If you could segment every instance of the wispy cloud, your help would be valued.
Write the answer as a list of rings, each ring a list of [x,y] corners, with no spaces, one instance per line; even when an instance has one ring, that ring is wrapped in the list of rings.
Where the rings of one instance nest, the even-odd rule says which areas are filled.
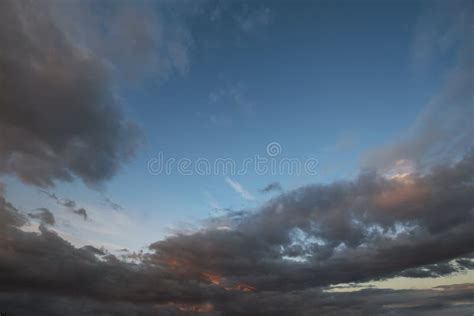
[[[227,127],[232,126],[234,120],[232,119],[237,117],[246,118],[251,118],[255,116],[257,103],[249,97],[242,85],[238,84],[231,85],[214,90],[209,93],[209,102],[213,105],[219,106],[216,110],[220,113],[213,113],[209,118],[212,124],[222,127]]]
[[[228,176],[225,180],[229,185],[235,192],[239,193],[242,198],[249,201],[254,200],[254,198],[251,193],[250,193],[238,182],[229,178]]]
[[[472,4],[467,5],[468,2],[460,2],[448,8],[441,1],[430,13],[422,18],[415,35],[414,62],[431,64],[435,61],[441,61],[448,52],[457,58],[444,69],[446,74],[440,89],[429,101],[408,130],[397,140],[387,145],[368,152],[363,158],[363,167],[374,167],[385,170],[393,167],[398,160],[408,160],[413,161],[420,165],[428,166],[441,159],[448,160],[455,155],[461,153],[472,145],[473,124],[474,110],[473,104],[474,94],[473,84],[474,80],[474,65],[472,57],[474,50],[474,24]],[[445,42],[441,51],[439,45],[443,37],[450,40]]]
[[[244,2],[219,1],[209,13],[210,22],[218,23],[224,20],[231,22],[234,27],[237,27],[240,32],[248,34],[256,33],[261,30],[267,28],[272,22],[274,14],[273,10],[268,7],[258,7],[250,6]]]
[[[204,194],[206,196],[207,204],[214,210],[218,210],[222,209],[221,205],[220,204],[213,194],[207,191],[205,191]]]
[[[113,209],[117,211],[122,210],[123,210],[123,207],[119,204],[113,201],[108,197],[104,195],[102,195],[102,197],[104,204]]]
[[[85,221],[88,219],[88,215],[86,209],[82,208],[80,208],[76,209],[76,205],[77,205],[75,201],[68,198],[61,198],[59,197],[54,193],[44,190],[39,190],[39,192],[43,193],[56,202],[56,204],[63,206],[79,216],[82,216]]]
[[[272,182],[260,190],[261,193],[266,193],[275,192],[273,191],[281,192],[283,190],[279,182]]]
[[[269,24],[270,20],[270,8],[262,8],[262,9],[250,12],[246,15],[235,15],[235,19],[240,28],[245,32],[251,32],[263,27],[265,27]]]

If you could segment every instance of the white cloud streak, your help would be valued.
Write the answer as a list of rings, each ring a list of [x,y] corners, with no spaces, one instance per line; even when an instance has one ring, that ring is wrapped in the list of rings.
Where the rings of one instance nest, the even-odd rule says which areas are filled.
[[[225,180],[228,185],[244,199],[250,201],[254,200],[254,198],[251,193],[250,193],[238,182],[229,178],[230,177],[226,177]]]

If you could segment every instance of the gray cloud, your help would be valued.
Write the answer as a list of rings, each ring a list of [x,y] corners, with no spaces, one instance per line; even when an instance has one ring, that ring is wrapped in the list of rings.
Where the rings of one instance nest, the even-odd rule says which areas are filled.
[[[226,311],[225,315],[245,315],[249,312],[253,315],[273,315],[277,314],[290,315],[409,315],[469,315],[472,311],[472,304],[467,304],[456,307],[460,302],[473,301],[472,293],[469,292],[472,285],[464,285],[457,288],[446,288],[446,292],[439,292],[432,290],[409,290],[403,291],[381,290],[366,290],[349,293],[325,293],[318,290],[294,291],[285,293],[277,292],[267,292],[237,297],[235,301],[228,302],[225,306]]]
[[[139,142],[140,134],[139,128],[124,118],[118,104],[118,100],[113,92],[106,64],[97,56],[85,48],[79,46],[65,33],[55,17],[48,2],[40,4],[33,1],[8,1],[1,2],[0,35],[3,49],[0,58],[1,75],[0,112],[0,130],[2,135],[9,135],[0,141],[0,172],[14,174],[25,182],[43,187],[52,186],[55,180],[68,181],[79,178],[88,184],[96,184],[113,176],[121,164],[132,156]]]
[[[19,213],[17,209],[3,197],[3,192],[1,192],[0,199],[0,229],[4,230],[11,226],[21,226],[27,223],[27,219]]]
[[[273,191],[281,192],[282,190],[282,188],[279,182],[272,182],[260,190],[260,192],[264,193],[275,192]]]
[[[28,216],[31,218],[40,220],[41,223],[50,225],[54,225],[55,223],[55,219],[53,214],[48,209],[44,208],[39,208],[35,210],[34,209],[33,213],[29,213]]]
[[[104,195],[103,194],[102,198],[105,204],[112,208],[113,209],[117,211],[122,210],[123,210],[123,207],[119,204],[113,201],[108,197]]]
[[[56,180],[69,181],[79,178],[89,185],[96,186],[109,179],[116,173],[121,164],[131,159],[142,140],[141,129],[124,117],[120,98],[114,91],[115,83],[111,74],[129,78],[136,78],[146,73],[153,80],[167,77],[174,72],[185,73],[188,66],[188,51],[192,40],[183,20],[166,18],[173,9],[166,6],[155,7],[145,3],[132,6],[125,3],[97,3],[91,2],[71,3],[45,2],[41,4],[27,0],[15,1],[5,0],[0,5],[0,39],[2,43],[0,83],[0,133],[7,136],[0,139],[0,172],[17,175],[23,182],[43,187],[53,186]]]
[[[86,221],[88,219],[88,215],[86,209],[82,208],[76,208],[76,203],[75,201],[68,198],[61,198],[59,197],[54,193],[44,190],[39,190],[39,191],[47,196],[57,203],[57,204],[62,206],[66,208],[71,211],[71,212],[80,216]]]
[[[73,200],[66,198],[63,199],[58,197],[56,194],[45,190],[39,190],[39,192],[43,193],[54,201],[59,205],[69,208],[75,208],[76,206],[76,202]]]
[[[0,226],[0,296],[4,299],[9,296],[16,296],[7,300],[5,304],[1,304],[2,312],[9,313],[4,308],[15,306],[20,309],[24,307],[23,316],[29,308],[41,312],[42,308],[55,310],[54,304],[48,307],[41,299],[31,301],[25,306],[13,304],[25,293],[35,296],[39,295],[60,302],[64,296],[66,302],[74,297],[82,297],[84,301],[112,302],[128,304],[142,304],[147,305],[166,304],[177,299],[184,302],[198,300],[206,294],[207,285],[184,281],[173,273],[150,265],[138,265],[119,261],[113,256],[91,247],[76,248],[41,224],[39,233],[22,231],[18,228],[26,222],[25,217],[2,197],[0,207],[0,216],[2,220]],[[216,291],[210,288],[209,292]]]
[[[465,270],[460,267],[436,264],[468,256],[474,251],[474,234],[472,228],[474,224],[474,151],[470,151],[461,162],[451,165],[443,165],[433,168],[429,174],[416,174],[402,179],[388,179],[373,173],[363,173],[357,180],[326,185],[310,185],[283,194],[271,200],[256,212],[250,212],[229,220],[217,219],[217,222],[235,223],[230,229],[205,231],[189,235],[178,235],[156,243],[149,247],[156,252],[149,256],[149,260],[160,262],[171,260],[179,266],[192,267],[191,271],[213,271],[230,282],[246,283],[259,289],[270,290],[276,288],[297,289],[385,278],[403,274],[405,270],[425,266],[424,271],[431,271],[425,276],[435,276]]]
[[[472,285],[435,290],[411,291],[367,290],[355,293],[328,293],[323,291],[327,286],[403,275],[415,277],[438,276],[472,269],[474,237],[473,231],[474,151],[455,164],[438,166],[427,174],[416,174],[403,179],[387,179],[374,174],[363,174],[355,181],[308,186],[279,195],[257,210],[232,212],[229,229],[208,229],[192,234],[179,234],[150,245],[150,252],[140,254],[133,260],[122,261],[105,251],[89,246],[78,249],[41,224],[38,233],[19,230],[27,219],[2,197],[0,207],[0,299],[2,312],[23,315],[34,313],[39,315],[96,314],[191,315],[198,312],[209,315],[268,315],[278,313],[287,315],[322,314],[428,315],[432,313],[465,315],[473,306]]]
[[[73,210],[73,213],[78,214],[76,215],[82,216],[85,221],[88,219],[87,211],[83,208],[80,208],[76,210]]]

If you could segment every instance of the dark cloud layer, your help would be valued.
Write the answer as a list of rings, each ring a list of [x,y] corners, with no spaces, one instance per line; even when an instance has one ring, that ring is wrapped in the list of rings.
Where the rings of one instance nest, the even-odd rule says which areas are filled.
[[[112,315],[185,315],[199,314],[214,315],[334,315],[468,315],[474,306],[473,285],[433,290],[405,291],[383,290],[366,290],[355,293],[331,293],[323,290],[331,285],[388,278],[393,276],[432,277],[472,270],[474,247],[474,151],[470,151],[459,163],[434,167],[428,174],[415,174],[401,178],[388,179],[375,173],[363,173],[357,180],[326,185],[311,185],[276,196],[260,209],[250,212],[231,213],[233,226],[228,229],[209,228],[195,233],[177,235],[152,244],[149,253],[142,254],[134,261],[122,261],[105,251],[89,246],[78,249],[41,224],[39,234],[18,229],[28,220],[3,198],[0,210],[0,305],[5,313],[51,315],[99,314]]]
[[[9,293],[30,291],[45,295],[58,295],[87,297],[97,300],[114,300],[134,303],[149,302],[159,303],[169,301],[181,293],[193,293],[193,287],[191,283],[188,288],[183,288],[168,272],[149,266],[139,266],[118,261],[115,257],[105,254],[101,256],[101,252],[90,246],[77,249],[41,224],[39,233],[25,232],[17,228],[27,221],[22,214],[2,198],[0,213],[3,220],[0,229],[0,276],[1,282],[0,291]],[[195,289],[194,298],[199,299],[199,292]]]
[[[402,315],[432,316],[433,315],[468,316],[472,315],[472,306],[464,302],[474,300],[472,285],[467,284],[462,286],[433,290],[410,290],[402,291],[380,290],[367,290],[356,293],[324,293],[316,290],[300,292],[281,293],[277,292],[268,292],[255,294],[237,295],[229,297],[217,304],[201,304],[189,305],[141,303],[137,304],[126,302],[108,302],[68,296],[56,296],[28,293],[0,293],[0,304],[9,312],[14,315],[91,315],[170,315],[286,315],[290,316],[309,315]]]
[[[118,100],[113,92],[106,64],[90,51],[75,44],[55,18],[49,2],[39,3],[35,1],[13,1],[7,0],[0,3],[0,39],[2,46],[0,57],[0,134],[3,135],[0,141],[0,172],[14,174],[27,183],[45,187],[53,185],[55,180],[70,181],[77,177],[89,184],[95,184],[112,177],[122,162],[128,160],[134,152],[140,138],[139,128],[125,119],[118,105]]]
[[[245,214],[239,218],[238,223],[230,230],[209,230],[190,235],[179,235],[151,245],[156,254],[149,257],[161,261],[165,258],[170,258],[184,267],[191,266],[197,271],[212,271],[229,279],[248,284],[260,289],[286,288],[291,289],[326,286],[331,284],[362,281],[398,275],[408,269],[424,266],[431,276],[444,274],[439,266],[430,265],[470,255],[474,250],[474,151],[470,151],[461,162],[451,166],[444,165],[433,168],[429,174],[423,175],[416,174],[402,178],[388,179],[375,173],[363,173],[356,181],[335,183],[330,185],[311,185],[280,195],[263,206],[258,212]],[[448,272],[465,270],[462,266],[449,266]]]

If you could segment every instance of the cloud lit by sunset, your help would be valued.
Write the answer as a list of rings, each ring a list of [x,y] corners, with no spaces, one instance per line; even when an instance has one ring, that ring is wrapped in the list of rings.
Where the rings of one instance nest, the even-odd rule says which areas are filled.
[[[474,1],[316,0],[281,1],[259,0],[96,1],[4,0],[0,2],[0,253],[0,316],[167,315],[251,316],[266,315],[438,315],[473,316],[474,307]]]

